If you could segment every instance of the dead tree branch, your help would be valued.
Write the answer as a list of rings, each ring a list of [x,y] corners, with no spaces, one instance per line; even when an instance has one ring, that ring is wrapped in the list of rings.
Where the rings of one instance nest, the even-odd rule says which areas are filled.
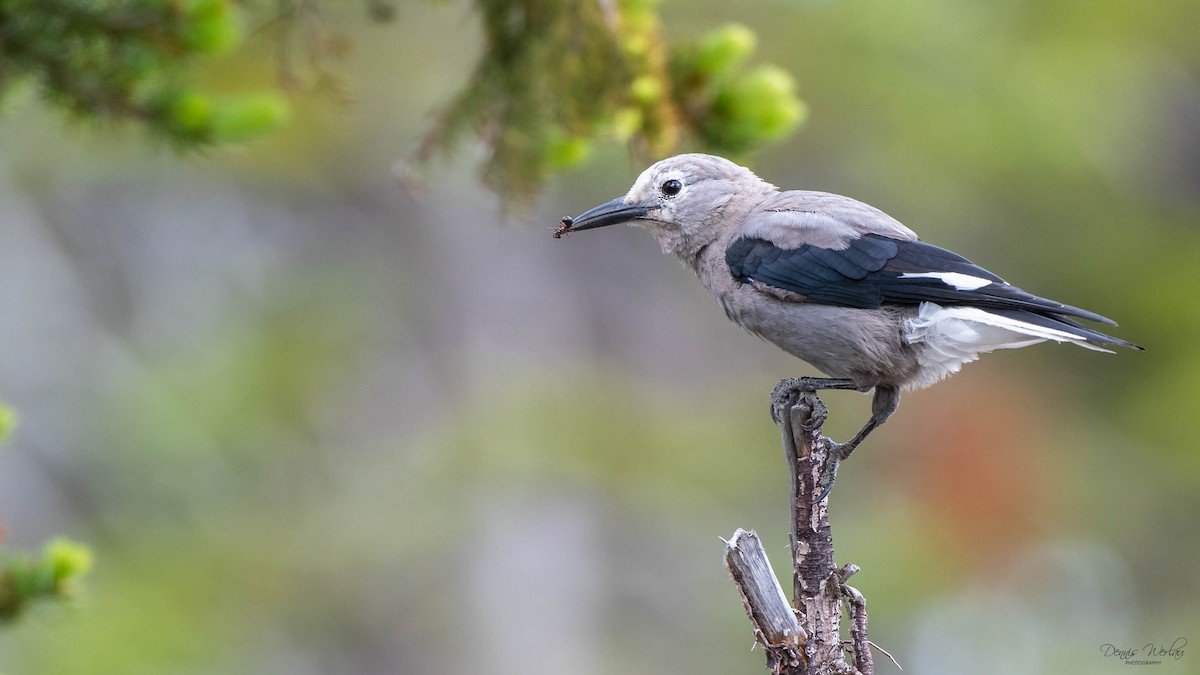
[[[828,441],[820,433],[828,411],[815,393],[798,390],[794,380],[783,380],[772,395],[772,416],[781,429],[782,442],[791,475],[791,544],[793,555],[793,607],[786,607],[785,596],[755,534],[738,529],[726,545],[726,566],[730,571],[754,627],[755,637],[767,652],[767,667],[773,675],[873,675],[874,670],[867,635],[866,599],[845,581],[859,569],[855,566],[836,567],[828,507],[829,494],[814,503],[813,496],[821,493],[821,477],[830,458]],[[854,654],[854,665],[848,664],[840,629],[843,599],[848,604],[851,624],[849,645]],[[780,615],[784,613],[794,613],[791,622]]]
[[[767,667],[773,673],[792,673],[803,662],[802,650],[807,641],[807,637],[776,578],[757,533],[738,528],[726,543],[725,563],[742,597],[744,607],[752,624],[757,642],[763,646],[767,654]]]

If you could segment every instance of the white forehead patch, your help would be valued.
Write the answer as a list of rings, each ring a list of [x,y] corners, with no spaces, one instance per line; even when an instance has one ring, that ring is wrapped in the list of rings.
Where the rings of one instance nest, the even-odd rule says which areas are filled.
[[[961,273],[947,272],[929,272],[927,273],[906,273],[901,275],[900,279],[927,278],[935,279],[958,290],[967,291],[973,291],[994,283],[990,280]]]

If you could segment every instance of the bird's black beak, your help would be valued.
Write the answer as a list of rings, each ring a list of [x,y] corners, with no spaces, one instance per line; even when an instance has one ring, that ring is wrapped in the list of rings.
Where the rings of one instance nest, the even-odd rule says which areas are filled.
[[[576,231],[597,228],[626,222],[643,218],[648,214],[652,207],[645,205],[624,203],[623,198],[618,198],[587,211],[571,221],[570,231]]]

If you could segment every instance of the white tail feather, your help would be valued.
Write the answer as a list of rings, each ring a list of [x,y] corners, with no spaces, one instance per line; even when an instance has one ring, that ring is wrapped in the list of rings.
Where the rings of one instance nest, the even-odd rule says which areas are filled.
[[[921,346],[917,359],[922,365],[922,373],[907,385],[908,388],[919,388],[930,385],[960,369],[963,364],[976,360],[979,354],[1001,349],[1024,347],[1047,340],[1070,343],[1093,350],[1112,353],[1111,351],[1089,343],[1082,337],[1065,331],[1048,328],[991,313],[975,307],[943,307],[934,303],[925,302],[918,307],[918,315],[905,323],[905,338],[908,343]]]

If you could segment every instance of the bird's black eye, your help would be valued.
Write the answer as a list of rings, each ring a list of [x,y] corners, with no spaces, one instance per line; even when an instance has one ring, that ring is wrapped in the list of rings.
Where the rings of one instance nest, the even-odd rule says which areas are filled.
[[[680,180],[675,179],[671,179],[664,182],[661,187],[663,194],[669,197],[675,196],[681,191],[683,186]]]

